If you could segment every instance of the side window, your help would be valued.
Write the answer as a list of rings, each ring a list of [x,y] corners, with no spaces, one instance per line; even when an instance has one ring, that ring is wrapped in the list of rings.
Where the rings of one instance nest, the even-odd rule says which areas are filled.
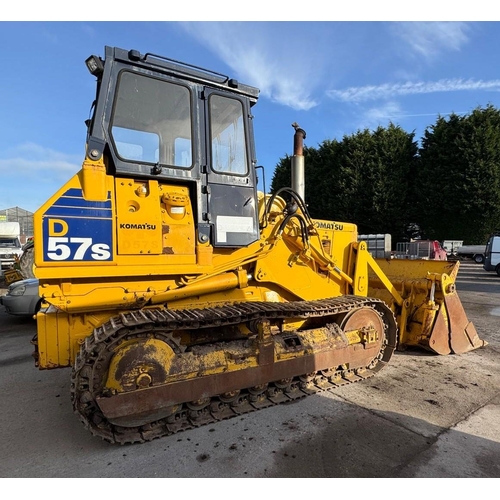
[[[240,101],[222,96],[216,95],[211,95],[209,103],[210,121],[210,133],[212,169],[219,173],[245,175],[248,171],[246,146],[243,113],[243,106]]]
[[[159,164],[189,169],[192,165],[192,119],[190,90],[185,86],[126,71],[120,74],[111,124],[111,134],[116,153],[122,160]]]

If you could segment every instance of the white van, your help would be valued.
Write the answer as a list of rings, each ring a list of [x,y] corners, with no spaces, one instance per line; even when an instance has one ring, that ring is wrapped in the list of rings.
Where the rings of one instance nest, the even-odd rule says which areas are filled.
[[[485,255],[485,259],[483,267],[486,271],[495,271],[500,277],[500,231],[491,235],[486,245]]]
[[[22,251],[22,247],[20,241],[20,222],[6,222],[2,221],[0,224],[0,276],[3,275],[3,271],[9,269],[13,268],[17,258],[21,257]]]

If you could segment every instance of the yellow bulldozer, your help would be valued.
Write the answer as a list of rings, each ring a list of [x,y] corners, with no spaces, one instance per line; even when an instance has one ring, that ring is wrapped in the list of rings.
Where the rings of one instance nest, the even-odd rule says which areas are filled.
[[[465,313],[454,285],[459,262],[374,260],[363,243],[358,241],[354,223],[311,219],[303,198],[304,130],[295,124],[292,186],[270,195],[258,191],[251,107],[257,103],[259,91],[225,75],[149,53],[105,47],[105,57],[90,56],[85,64],[98,83],[91,119],[87,123],[86,152],[82,168],[35,213],[34,260],[34,269],[44,302],[38,314],[34,356],[39,369],[71,367],[71,397],[73,408],[92,434],[112,443],[142,442],[368,378],[387,365],[395,349],[416,346],[442,354],[460,354],[484,345]]]

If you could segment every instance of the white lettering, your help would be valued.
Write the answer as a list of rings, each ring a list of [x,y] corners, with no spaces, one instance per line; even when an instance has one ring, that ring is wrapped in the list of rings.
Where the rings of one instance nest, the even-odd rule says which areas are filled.
[[[94,260],[106,260],[111,257],[110,246],[104,243],[97,243],[93,244],[92,238],[88,238],[74,237],[70,238],[64,237],[48,237],[48,242],[47,255],[48,259],[55,261],[63,261],[68,260],[79,261],[84,260],[88,249],[91,249],[90,257]],[[68,243],[74,244],[78,245],[74,251],[73,257],[72,254],[72,247]]]

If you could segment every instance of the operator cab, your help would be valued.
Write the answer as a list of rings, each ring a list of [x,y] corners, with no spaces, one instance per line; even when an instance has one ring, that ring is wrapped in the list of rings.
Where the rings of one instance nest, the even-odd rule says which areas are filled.
[[[238,247],[247,246],[259,238],[255,149],[253,136],[251,108],[257,101],[259,89],[242,84],[224,75],[149,53],[142,55],[137,51],[106,47],[104,61],[93,55],[85,61],[91,73],[98,78],[97,94],[93,117],[90,121],[87,145],[87,155],[90,160],[99,160],[103,155],[107,157],[107,171],[108,175],[157,179],[188,186],[195,206],[199,242],[210,240],[215,247]]]

